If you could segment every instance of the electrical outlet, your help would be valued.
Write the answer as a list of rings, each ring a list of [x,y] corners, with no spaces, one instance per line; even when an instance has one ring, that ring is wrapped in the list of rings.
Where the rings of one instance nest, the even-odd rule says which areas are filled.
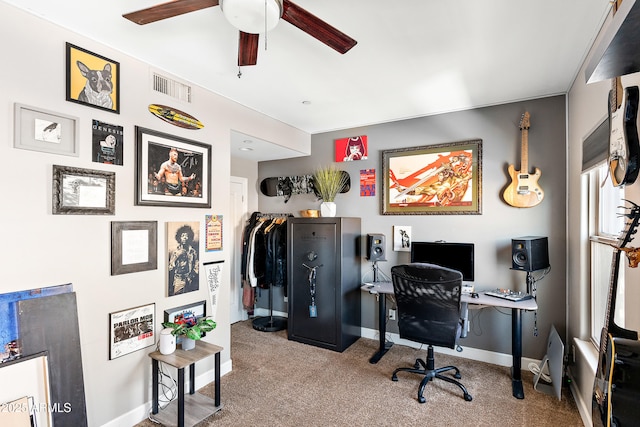
[[[389,320],[396,320],[396,310],[394,309],[389,309],[389,315],[388,313]]]

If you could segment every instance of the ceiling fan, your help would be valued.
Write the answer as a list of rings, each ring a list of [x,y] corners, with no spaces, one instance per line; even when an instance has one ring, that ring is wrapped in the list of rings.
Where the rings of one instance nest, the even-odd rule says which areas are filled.
[[[288,0],[173,0],[168,2],[126,14],[123,17],[137,24],[142,25],[210,7],[220,6],[225,16],[234,26],[240,30],[238,56],[238,66],[256,65],[257,61],[259,33],[267,31],[276,26],[280,18],[295,26],[343,55],[358,43],[353,39],[309,12]]]

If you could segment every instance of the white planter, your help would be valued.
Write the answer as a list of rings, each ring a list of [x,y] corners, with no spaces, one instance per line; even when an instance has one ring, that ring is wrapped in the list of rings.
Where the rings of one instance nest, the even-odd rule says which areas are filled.
[[[192,350],[195,348],[196,342],[195,340],[185,337],[183,337],[182,340],[182,350]]]
[[[321,216],[324,217],[335,217],[336,215],[336,206],[335,202],[322,202],[320,206]]]

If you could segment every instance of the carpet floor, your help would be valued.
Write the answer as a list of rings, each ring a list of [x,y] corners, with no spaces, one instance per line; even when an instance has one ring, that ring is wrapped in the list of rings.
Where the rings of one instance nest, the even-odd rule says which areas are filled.
[[[562,427],[584,426],[569,389],[563,386],[561,400],[533,389],[533,374],[523,371],[525,399],[519,400],[512,396],[509,368],[437,353],[435,357],[436,366],[455,365],[460,369],[463,383],[474,399],[469,402],[464,400],[460,389],[455,385],[439,380],[430,381],[425,390],[426,404],[417,403],[417,389],[422,377],[416,374],[399,373],[397,383],[390,380],[395,367],[412,366],[416,358],[424,358],[427,351],[396,344],[376,365],[367,362],[377,349],[379,341],[362,338],[341,353],[287,340],[287,331],[263,332],[254,330],[250,320],[231,325],[231,354],[234,370],[221,378],[222,410],[199,423],[197,427],[248,426],[455,426],[501,426]],[[214,392],[212,382],[198,391],[212,398]],[[158,425],[148,419],[135,427],[152,427]]]

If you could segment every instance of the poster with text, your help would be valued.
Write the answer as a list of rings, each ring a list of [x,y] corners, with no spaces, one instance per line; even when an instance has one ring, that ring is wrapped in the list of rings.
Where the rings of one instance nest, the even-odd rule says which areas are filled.
[[[376,184],[376,180],[375,169],[365,169],[360,171],[360,197],[368,197],[375,196],[376,193],[375,188]]]

